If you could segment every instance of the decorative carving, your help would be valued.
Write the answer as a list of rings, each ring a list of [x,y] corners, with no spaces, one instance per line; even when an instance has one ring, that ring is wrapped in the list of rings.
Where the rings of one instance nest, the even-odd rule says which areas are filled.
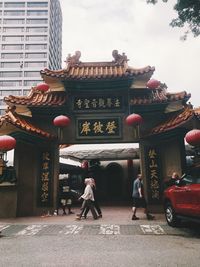
[[[75,65],[80,63],[79,58],[80,60],[81,54],[81,52],[80,51],[76,51],[75,54],[76,55],[71,56],[71,54],[68,54],[68,58],[67,56],[65,63],[66,61],[67,65]]]
[[[118,50],[113,50],[112,55],[114,57],[114,61],[115,63],[120,65],[123,64],[123,63],[128,61],[127,56],[126,57],[125,53],[121,53],[123,54],[121,56],[118,52]]]

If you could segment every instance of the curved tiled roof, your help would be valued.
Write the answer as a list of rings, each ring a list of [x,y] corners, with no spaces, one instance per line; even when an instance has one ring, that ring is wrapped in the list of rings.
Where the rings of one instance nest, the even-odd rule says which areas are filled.
[[[58,70],[53,70],[45,69],[41,71],[41,75],[45,80],[45,76],[57,78],[64,80],[90,80],[107,79],[126,78],[130,78],[138,75],[142,75],[148,73],[152,75],[155,69],[154,67],[148,66],[138,69],[129,67],[127,63],[128,60],[125,54],[120,55],[117,50],[114,50],[112,54],[114,58],[114,60],[110,62],[84,62],[79,61],[81,54],[78,50],[73,57],[70,54],[66,60],[68,66],[64,69]]]
[[[161,133],[166,131],[171,130],[180,126],[184,124],[191,119],[196,116],[196,114],[194,110],[189,107],[185,107],[181,112],[174,114],[171,116],[165,121],[153,128],[150,133],[152,136],[152,134],[156,134]]]
[[[20,105],[24,105],[30,107],[37,107],[45,106],[43,107],[56,106],[61,106],[65,104],[67,99],[66,92],[62,91],[48,91],[43,93],[32,89],[29,95],[27,96],[21,96],[23,97],[9,95],[9,96],[4,98],[4,100],[9,106],[9,104]]]
[[[159,90],[159,89],[157,90],[152,90],[150,94],[148,95],[140,96],[136,96],[130,99],[130,104],[133,105],[141,105],[150,104],[163,103],[167,103],[175,101],[183,100],[187,101],[191,96],[191,95],[184,91],[182,92],[176,93],[170,94],[172,93],[165,93],[165,91],[163,90]]]
[[[55,71],[47,69],[42,70],[41,73],[42,77],[44,75],[52,77],[59,78],[63,80],[77,80],[98,79],[104,79],[125,78],[132,77],[137,75],[141,75],[147,73],[152,72],[156,69],[153,67],[148,66],[140,69],[136,69],[119,65],[110,64],[110,62],[105,63],[107,62],[99,64],[95,63],[81,63],[77,66],[70,66],[66,69],[65,69],[59,71]]]
[[[2,127],[4,123],[5,125],[10,124],[13,126],[14,126],[19,129],[29,133],[32,134],[38,135],[38,136],[50,139],[55,139],[56,137],[34,125],[27,120],[26,120],[13,111],[14,109],[13,107],[12,109],[8,109],[6,112],[6,114],[0,117],[0,127]]]

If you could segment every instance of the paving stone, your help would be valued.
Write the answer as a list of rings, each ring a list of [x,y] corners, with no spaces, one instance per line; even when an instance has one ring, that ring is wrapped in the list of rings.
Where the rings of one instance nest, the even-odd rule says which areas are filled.
[[[139,226],[137,225],[120,225],[120,233],[123,235],[130,235],[141,234],[141,230]]]
[[[15,235],[19,232],[26,228],[28,226],[26,225],[6,225],[9,227],[4,228],[2,232],[2,235],[5,236],[11,236]]]

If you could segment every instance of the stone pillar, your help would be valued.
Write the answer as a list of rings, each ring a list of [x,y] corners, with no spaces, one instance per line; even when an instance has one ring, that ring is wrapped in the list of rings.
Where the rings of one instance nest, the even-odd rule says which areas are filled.
[[[153,211],[158,211],[162,210],[162,199],[164,187],[164,183],[171,175],[173,171],[177,172],[181,176],[185,172],[186,168],[186,156],[185,151],[184,140],[183,135],[179,133],[169,137],[166,134],[165,138],[158,137],[151,140],[151,141],[147,140],[140,142],[141,171],[143,175],[144,186],[145,190],[145,194],[149,205]]]

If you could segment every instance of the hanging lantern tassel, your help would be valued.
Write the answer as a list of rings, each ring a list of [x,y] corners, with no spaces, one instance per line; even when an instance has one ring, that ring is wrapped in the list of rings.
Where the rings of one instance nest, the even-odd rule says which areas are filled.
[[[54,126],[58,127],[58,136],[61,141],[63,138],[63,128],[69,125],[71,121],[69,117],[62,115],[57,116],[56,118],[54,118],[53,122]]]

